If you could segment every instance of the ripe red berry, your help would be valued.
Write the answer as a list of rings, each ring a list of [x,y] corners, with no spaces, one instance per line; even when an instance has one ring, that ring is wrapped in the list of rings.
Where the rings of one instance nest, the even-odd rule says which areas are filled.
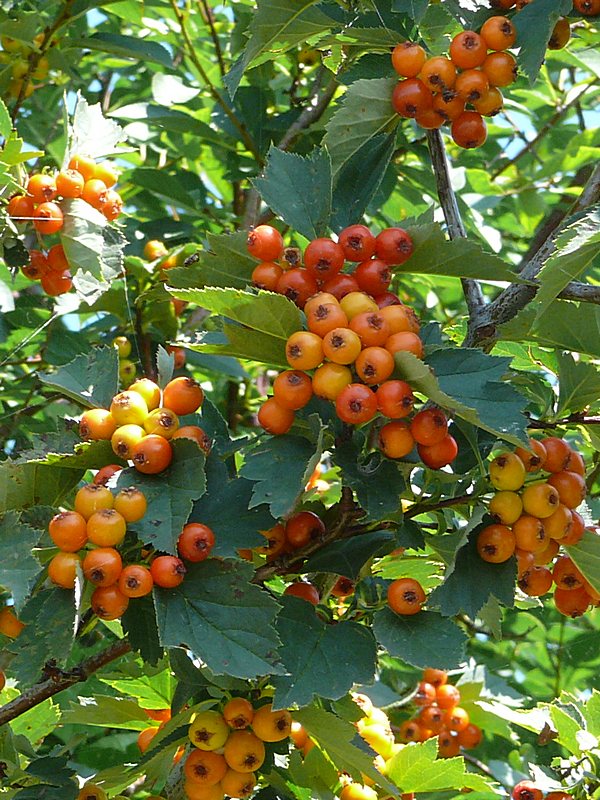
[[[406,231],[398,227],[391,227],[380,232],[376,238],[376,256],[391,265],[400,265],[406,262],[413,252],[414,246],[411,238]]]
[[[335,276],[341,269],[344,263],[344,251],[341,245],[325,237],[315,239],[309,243],[304,253],[304,262],[306,270],[315,278],[319,281],[325,281]]]
[[[486,141],[487,135],[487,126],[482,116],[478,112],[472,111],[465,111],[452,122],[451,131],[452,137],[456,144],[463,148],[468,149],[479,147]]]
[[[414,118],[419,113],[433,106],[433,96],[431,91],[419,78],[409,78],[399,82],[394,89],[392,96],[392,104],[396,112],[403,117]]]
[[[247,240],[247,248],[249,253],[262,261],[274,261],[280,258],[283,253],[283,240],[281,234],[274,227],[267,225],[260,225],[249,232]]]
[[[343,251],[346,260],[354,262],[360,262],[371,258],[375,252],[375,237],[366,226],[360,224],[356,224],[347,227],[340,232],[338,242]]]
[[[532,781],[526,780],[518,783],[513,789],[511,794],[512,800],[542,800],[543,796],[543,793]]]

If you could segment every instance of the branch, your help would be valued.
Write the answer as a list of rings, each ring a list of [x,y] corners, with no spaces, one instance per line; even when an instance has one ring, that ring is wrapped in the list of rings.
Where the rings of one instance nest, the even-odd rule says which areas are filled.
[[[204,82],[208,91],[237,130],[244,144],[259,165],[263,164],[261,155],[246,127],[239,119],[211,81],[199,58],[187,27],[184,12],[177,6],[177,0],[169,0],[180,27],[181,32],[187,47],[187,54]]]
[[[466,238],[467,234],[461,217],[455,193],[452,188],[447,157],[440,130],[428,130],[427,139],[430,152],[439,200],[444,214],[450,239]],[[484,305],[484,297],[481,289],[476,280],[462,278],[461,281],[470,317],[477,313]]]
[[[0,709],[0,727],[51,697],[80,682],[84,682],[96,671],[130,651],[132,646],[124,639],[115,643],[103,651],[82,662],[77,666],[67,672],[58,671],[56,675],[35,685],[7,704]]]
[[[209,28],[212,41],[214,45],[221,76],[227,74],[220,43],[214,22],[213,12],[210,8],[205,0],[198,0],[202,15]]]
[[[511,284],[496,297],[493,302],[480,310],[471,321],[469,330],[463,345],[469,347],[480,346],[489,351],[493,346],[497,337],[497,326],[509,321],[533,299],[539,287],[534,284]],[[534,281],[545,263],[555,250],[555,238],[564,228],[565,224],[558,224],[539,248],[521,267],[520,276],[528,281]],[[581,194],[572,206],[566,220],[600,200],[600,163],[597,163]],[[591,289],[583,289],[584,284],[569,284],[565,291],[586,293],[586,300],[595,295]]]
[[[600,304],[600,286],[595,286],[590,284],[578,282],[571,282],[559,295],[560,298],[569,300]]]

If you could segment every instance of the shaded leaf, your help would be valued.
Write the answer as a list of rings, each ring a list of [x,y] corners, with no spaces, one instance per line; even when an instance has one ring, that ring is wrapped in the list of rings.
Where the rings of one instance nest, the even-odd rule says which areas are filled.
[[[128,638],[133,650],[139,653],[146,663],[156,665],[162,657],[164,652],[160,645],[154,604],[152,596],[144,596],[131,603],[121,618],[121,623],[124,631]]]
[[[316,614],[313,606],[300,598],[292,597],[281,597],[283,608],[277,619],[277,630],[282,642],[280,654],[288,674],[276,677],[273,681],[275,688],[274,705],[278,708],[286,708],[296,704],[301,707],[308,705],[315,695],[336,700],[345,695],[355,683],[372,683],[376,664],[376,644],[372,634],[368,628],[353,622],[339,622],[333,625],[325,624]]]
[[[12,511],[0,516],[0,585],[12,595],[16,611],[19,612],[30,592],[36,578],[40,571],[40,564],[31,552],[43,533],[21,522],[17,513]]]
[[[559,395],[557,411],[557,416],[562,416],[567,413],[577,412],[597,403],[600,397],[600,374],[596,366],[580,360],[576,361],[570,353],[556,352],[559,369]]]
[[[597,592],[600,592],[600,535],[587,529],[580,540],[577,544],[566,547],[568,554],[585,577]]]
[[[157,42],[126,35],[104,32],[99,32],[89,37],[70,39],[69,44],[72,46],[110,54],[141,62],[148,61],[156,63],[168,68],[172,67],[172,60],[168,50]]]
[[[282,674],[277,651],[279,640],[272,625],[278,606],[269,594],[249,582],[254,570],[247,564],[210,559],[202,563],[189,565],[185,580],[176,589],[168,590],[155,587],[154,593],[161,644],[166,647],[189,647],[213,672],[243,678],[253,678],[261,675]]]
[[[174,268],[169,271],[169,283],[173,286],[179,288],[198,288],[202,286],[244,288],[251,282],[252,272],[258,261],[248,254],[246,242],[248,235],[246,231],[241,231],[231,234],[224,234],[216,235],[208,232],[207,239],[209,248],[199,253],[199,262],[190,266]]]
[[[78,697],[78,703],[71,701],[68,708],[63,712],[62,723],[67,724],[86,725],[140,731],[149,726],[148,716],[135,700],[108,696],[95,693],[93,697]]]
[[[392,656],[397,657],[414,666],[424,668],[429,666],[441,669],[451,669],[456,667],[463,661],[467,637],[463,630],[452,621],[432,611],[422,611],[412,616],[398,615],[389,608],[385,608],[375,614],[373,630],[378,641]]]
[[[118,355],[116,349],[112,347],[92,348],[90,354],[82,354],[54,372],[40,374],[41,381],[47,385],[57,389],[72,399],[90,408],[102,407],[109,408],[112,399],[118,390]]]
[[[356,580],[362,568],[369,559],[387,549],[391,543],[395,541],[395,535],[388,531],[375,531],[367,534],[333,542],[321,548],[307,559],[305,566],[306,572],[330,572]]]
[[[524,71],[532,85],[537,77],[545,56],[548,43],[553,29],[559,17],[569,14],[572,8],[571,0],[537,0],[534,4],[526,5],[522,10],[527,13],[514,15],[513,23],[517,30],[517,43],[520,47],[518,60],[520,68]]]

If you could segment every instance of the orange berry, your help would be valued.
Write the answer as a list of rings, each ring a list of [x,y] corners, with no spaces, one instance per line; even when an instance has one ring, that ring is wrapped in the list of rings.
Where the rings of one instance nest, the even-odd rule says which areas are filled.
[[[392,96],[392,104],[396,112],[401,116],[409,118],[414,118],[419,113],[433,106],[433,98],[431,90],[419,79],[415,77],[402,80],[395,86]]]
[[[295,417],[294,411],[279,404],[276,398],[273,397],[266,400],[260,408],[257,416],[258,422],[265,431],[273,435],[281,435],[287,433],[293,425]]]
[[[402,458],[410,453],[413,449],[415,442],[409,426],[407,423],[395,421],[384,425],[379,431],[378,438],[379,446],[383,453],[389,458]]]
[[[517,64],[516,60],[510,53],[502,52],[493,52],[488,55],[483,63],[482,68],[488,78],[490,86],[497,87],[502,87],[507,86],[513,83],[517,76]]]
[[[481,115],[475,111],[465,111],[453,120],[451,130],[452,137],[456,144],[461,147],[467,149],[475,148],[480,146],[486,141],[487,135],[487,127]]]
[[[450,57],[456,66],[463,70],[470,69],[480,66],[484,63],[487,53],[487,47],[486,43],[480,35],[472,31],[463,31],[454,37],[450,45],[449,52]]]
[[[392,52],[392,64],[396,72],[402,77],[408,78],[415,77],[419,74],[426,59],[426,54],[424,49],[420,45],[407,41],[397,45]]]
[[[422,82],[433,92],[443,92],[453,88],[456,80],[456,69],[451,60],[442,56],[437,56],[428,59],[424,64],[419,77]]]
[[[516,541],[513,532],[506,525],[493,524],[482,529],[478,535],[477,540],[477,549],[480,556],[483,560],[492,563],[502,563],[506,561],[514,554]]]
[[[394,581],[389,585],[387,595],[388,604],[393,611],[401,615],[413,615],[419,612],[426,599],[426,595],[421,586],[416,580],[409,578],[402,578]]]
[[[515,27],[511,21],[506,16],[494,16],[487,19],[482,26],[480,34],[489,50],[499,51],[508,49],[514,46],[517,36]]]

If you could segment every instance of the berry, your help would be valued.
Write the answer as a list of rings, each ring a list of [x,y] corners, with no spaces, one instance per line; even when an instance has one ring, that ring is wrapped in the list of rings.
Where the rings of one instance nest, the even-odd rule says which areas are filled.
[[[402,578],[394,581],[388,586],[387,598],[390,608],[396,613],[402,615],[413,615],[419,612],[426,599],[425,593],[419,583],[415,580],[411,578]]]
[[[428,447],[440,443],[448,434],[448,421],[446,416],[442,410],[438,408],[431,408],[418,412],[410,423],[410,428],[412,436],[417,443]]]
[[[482,737],[482,731],[477,725],[470,723],[467,727],[458,733],[457,740],[461,747],[467,750],[475,748],[481,743]]]
[[[547,483],[557,491],[561,503],[571,509],[576,509],[583,501],[586,495],[586,486],[584,478],[576,472],[562,471],[551,474]]]
[[[132,424],[118,427],[114,432],[111,438],[111,444],[114,454],[127,461],[132,457],[133,449],[145,436],[145,431],[141,426]]]
[[[55,199],[58,193],[55,179],[50,175],[42,173],[38,173],[30,177],[27,186],[27,194],[32,197],[34,203],[41,204]]]
[[[548,49],[553,50],[558,50],[564,48],[570,39],[571,35],[570,22],[564,17],[560,17],[557,21],[554,27],[547,45]]]
[[[116,549],[109,547],[105,548],[99,547],[87,553],[83,560],[82,567],[85,578],[89,581],[97,586],[105,587],[110,586],[116,583],[122,570],[122,560],[120,554]]]
[[[570,532],[573,526],[573,512],[563,504],[559,504],[557,509],[548,517],[544,519],[544,528],[547,536],[554,540],[563,540]]]
[[[262,261],[274,261],[280,258],[283,253],[283,240],[280,233],[274,227],[267,225],[260,225],[249,232],[247,240],[247,248],[249,253]]]
[[[376,257],[392,265],[400,265],[406,262],[413,252],[414,246],[411,238],[407,232],[401,228],[395,227],[391,227],[380,232],[376,238]]]
[[[145,566],[132,564],[125,567],[120,574],[118,580],[118,586],[120,591],[126,596],[130,598],[136,598],[144,596],[151,592],[154,582],[150,571]]]
[[[324,536],[326,528],[324,523],[318,515],[309,511],[301,511],[290,518],[285,525],[285,537],[287,542],[292,548],[297,549],[301,548],[313,541],[320,540]]]
[[[543,443],[538,440],[529,439],[530,449],[521,448],[521,447],[516,448],[515,453],[522,461],[528,473],[536,472],[545,467],[545,463],[547,456],[546,448]]]
[[[459,96],[469,103],[473,104],[489,92],[489,82],[487,77],[479,68],[462,72],[458,77],[456,81],[455,89]]]
[[[490,86],[497,87],[502,87],[507,86],[513,83],[517,76],[517,64],[516,60],[511,54],[504,52],[493,52],[487,56],[483,63],[482,68],[488,78]]]
[[[472,104],[475,110],[476,111],[483,116],[494,116],[502,110],[504,103],[504,99],[499,89],[495,87],[490,87],[487,92],[478,99],[474,100]]]
[[[527,780],[518,783],[513,789],[511,795],[512,800],[542,800],[543,796],[543,792],[535,786],[534,782]]]
[[[244,800],[252,795],[257,782],[256,776],[253,772],[247,773],[241,773],[229,768],[227,772],[221,781],[220,785],[222,790],[227,796]]]
[[[360,339],[363,348],[385,345],[390,336],[390,329],[389,325],[383,316],[378,312],[364,312],[353,317],[349,324],[350,330],[357,334]]]
[[[33,198],[25,195],[15,195],[10,200],[7,206],[7,212],[12,218],[16,218],[18,222],[23,222],[32,218],[34,214],[35,206]]]
[[[74,504],[75,511],[86,521],[97,511],[113,508],[114,502],[113,496],[110,490],[105,487],[93,483],[86,485],[79,489],[75,497]]]
[[[279,279],[283,276],[283,271],[279,265],[273,262],[262,262],[254,268],[252,275],[252,281],[255,286],[261,289],[275,292]]]
[[[119,193],[109,188],[106,192],[104,202],[101,208],[103,214],[109,221],[113,221],[119,217],[123,211],[123,201]],[[165,262],[163,269],[167,268],[166,263]]]
[[[180,427],[173,436],[171,440],[184,439],[189,439],[195,442],[207,457],[209,455],[212,447],[212,442],[208,434],[199,427],[191,425]]]
[[[89,518],[87,522],[87,535],[90,542],[101,547],[112,547],[121,543],[125,535],[126,529],[126,523],[123,517],[118,512],[111,508],[106,508],[94,512]]]
[[[377,296],[386,292],[390,284],[392,276],[389,262],[377,258],[364,261],[360,263],[354,272],[354,278],[358,283],[361,290],[373,296]]]
[[[570,557],[565,555],[557,559],[552,572],[552,577],[557,587],[567,590],[572,590],[583,586],[585,579]]]
[[[118,175],[112,166],[107,162],[102,162],[99,164],[95,165],[94,173],[94,177],[102,180],[107,187],[110,188],[116,184],[118,179]]]
[[[516,542],[514,533],[507,526],[499,524],[493,524],[482,529],[478,535],[477,540],[477,549],[480,556],[484,561],[491,563],[502,563],[506,561],[514,554]]]
[[[380,385],[376,392],[376,397],[379,411],[385,416],[391,419],[399,419],[408,416],[412,411],[414,406],[415,400],[411,387],[406,382],[398,380],[386,381]]]
[[[443,92],[453,88],[456,80],[456,70],[455,66],[450,59],[441,56],[429,58],[424,64],[419,77],[422,82],[433,92]]]
[[[487,135],[487,128],[485,122],[480,114],[475,111],[465,111],[453,120],[451,130],[452,137],[456,144],[461,147],[467,149],[475,148],[480,146],[486,141]]]
[[[47,295],[53,297],[61,295],[69,291],[72,287],[73,283],[69,271],[59,273],[51,270],[41,275],[41,285]]]
[[[420,329],[420,325],[417,317],[413,310],[408,307],[401,304],[387,305],[380,309],[380,313],[388,323],[392,334],[402,332],[407,332],[418,333]]]
[[[439,469],[450,464],[456,457],[458,453],[458,445],[455,439],[449,434],[439,443],[430,446],[418,445],[417,449],[419,456],[425,465],[433,469]]]
[[[312,308],[307,313],[305,305],[305,313],[307,317],[307,324],[310,331],[322,337],[335,328],[348,326],[348,319],[336,299],[335,302],[314,304],[310,307]]]
[[[290,336],[286,343],[286,358],[288,362],[293,368],[301,370],[313,369],[321,364],[323,360],[323,341],[320,337],[313,333],[304,331],[298,331]]]
[[[200,749],[194,749],[187,757],[184,767],[184,774],[189,781],[200,786],[209,787],[214,786],[219,783],[226,773],[228,768],[227,763],[223,756],[212,751],[207,751]]]
[[[424,349],[422,341],[416,333],[409,332],[399,332],[391,335],[385,343],[385,346],[393,355],[398,352],[410,352],[418,358],[422,359],[424,355]]]
[[[497,521],[503,525],[511,525],[518,520],[522,513],[523,509],[523,503],[520,495],[515,492],[509,491],[499,491],[492,498],[489,505],[489,512]]]
[[[504,491],[516,491],[520,489],[524,482],[526,473],[523,463],[514,453],[506,452],[496,457],[491,463],[489,469],[490,479],[492,484],[496,489]]]
[[[340,232],[338,242],[339,246],[341,247],[346,260],[354,262],[362,262],[371,258],[375,253],[375,238],[367,227],[360,224],[355,224],[347,227]]]
[[[151,411],[155,409],[159,406],[161,393],[158,385],[147,378],[140,378],[132,383],[128,388],[128,392],[135,392],[140,395],[145,400],[148,410]]]
[[[575,589],[564,589],[557,587],[554,593],[554,600],[557,610],[564,615],[573,618],[581,616],[586,612],[591,602],[591,597],[583,586]]]
[[[319,592],[313,584],[302,581],[298,581],[288,585],[283,594],[287,596],[294,596],[306,601],[314,605],[318,605],[320,599]]]
[[[223,709],[223,716],[229,727],[235,730],[240,730],[249,726],[252,722],[254,715],[254,709],[251,703],[244,698],[238,697],[234,697],[226,703]]]
[[[273,384],[273,390],[274,398],[280,406],[293,410],[298,410],[306,405],[310,400],[313,394],[312,383],[310,376],[305,372],[298,370],[286,370],[278,375]]]
[[[467,711],[459,706],[454,707],[446,710],[444,717],[445,727],[450,731],[457,733],[466,728],[469,724],[469,716]]]
[[[315,395],[321,397],[334,401],[343,389],[352,382],[352,374],[349,368],[340,364],[332,363],[326,363],[318,368],[315,372],[312,378],[312,388]]]
[[[101,210],[107,201],[107,187],[100,179],[93,178],[86,181],[81,194],[81,198],[97,210]]]
[[[278,282],[276,288],[277,292],[284,295],[302,309],[306,302],[318,289],[317,279],[308,270],[301,268],[295,268],[283,273]]]
[[[485,40],[479,35],[472,31],[463,31],[454,37],[450,45],[449,51],[450,57],[455,66],[463,70],[470,69],[480,66],[484,63],[487,53],[487,46]]]
[[[163,406],[172,411],[179,416],[182,416],[196,412],[202,404],[204,399],[204,393],[201,386],[194,379],[187,377],[179,377],[170,381],[163,390]]]
[[[438,706],[443,709],[452,709],[460,703],[461,697],[459,689],[453,685],[446,683],[436,688],[436,701]]]
[[[135,523],[143,518],[147,509],[147,503],[146,498],[142,491],[133,486],[122,490],[115,496],[113,506],[115,510],[121,514],[127,523]]]
[[[413,702],[418,706],[429,706],[433,703],[435,703],[436,697],[436,687],[423,679],[417,686],[417,690],[413,698]]]
[[[426,55],[425,51],[420,45],[407,41],[395,46],[391,56],[394,69],[401,77],[409,78],[417,76],[421,70],[426,59]]]
[[[559,493],[554,487],[545,482],[541,483],[531,484],[525,488],[521,496],[525,513],[543,519],[552,515],[559,505]]]
[[[541,552],[547,545],[547,540],[542,521],[535,517],[527,515],[522,515],[514,524],[512,529],[514,534],[517,548],[535,553]]]
[[[50,234],[55,233],[62,228],[64,219],[62,210],[55,202],[44,202],[39,205],[33,213],[34,221],[34,226],[37,231],[42,234]]]
[[[389,351],[381,347],[365,347],[358,356],[355,363],[355,369],[358,375],[365,384],[370,385],[379,384],[387,380],[391,375],[394,370],[395,366],[394,360]]]
[[[273,435],[281,435],[287,433],[293,425],[295,417],[294,411],[279,404],[276,398],[273,397],[266,400],[261,407],[257,416],[258,422],[265,431]]]
[[[96,166],[94,160],[90,157],[78,154],[74,154],[71,158],[68,165],[68,169],[76,171],[80,173],[86,181],[94,177]]]
[[[254,734],[248,731],[243,730],[230,733],[225,743],[224,752],[225,759],[230,768],[239,772],[249,773],[260,768],[264,762],[265,758],[265,750],[264,743]]]
[[[447,122],[453,120],[461,114],[465,109],[465,100],[457,94],[454,90],[436,94],[433,100],[433,111],[441,118],[443,122]]]
[[[351,293],[359,293],[359,287],[356,280],[352,275],[340,273],[325,282],[323,288],[325,292],[329,293],[339,301],[347,295]]]
[[[551,571],[543,566],[537,565],[533,565],[519,576],[518,583],[519,589],[529,596],[536,597],[542,596],[550,590],[553,580]]]
[[[76,170],[69,169],[59,172],[56,178],[56,186],[58,194],[65,198],[76,198],[81,197],[85,182],[83,176]]]
[[[118,585],[114,584],[106,587],[102,586],[96,588],[91,597],[91,607],[95,614],[100,618],[106,620],[112,620],[117,619],[125,613],[129,604],[129,599],[119,590]]]
[[[272,710],[272,704],[268,704],[256,709],[252,721],[252,728],[255,735],[264,742],[277,742],[289,737],[291,730],[292,717],[288,710],[282,709],[275,711]]]
[[[358,334],[354,331],[347,328],[335,328],[326,335],[322,342],[322,351],[324,356],[334,363],[345,365],[353,363],[355,361],[362,349],[361,340]]]
[[[166,439],[171,439],[178,429],[179,425],[179,420],[175,412],[167,408],[159,408],[149,413],[143,423],[144,430],[148,434],[156,434],[161,436]]]
[[[480,34],[489,50],[499,51],[508,49],[514,46],[516,39],[516,30],[512,22],[506,16],[494,16],[487,19],[482,26]]]
[[[430,89],[418,78],[409,78],[399,82],[394,89],[392,96],[392,104],[396,112],[401,116],[408,118],[414,118],[419,113],[433,106],[433,97]]]
[[[136,392],[128,390],[120,393],[113,397],[110,408],[110,412],[117,426],[129,425],[132,424],[142,426],[148,414],[148,408],[146,403],[142,396]]]
[[[371,311],[377,312],[379,309],[375,301],[363,291],[349,293],[342,298],[340,305],[349,320],[351,320],[360,313]]]
[[[304,262],[306,270],[315,278],[320,281],[325,281],[335,276],[341,269],[344,263],[344,250],[340,245],[327,238],[318,238],[311,241],[304,252]]]
[[[379,432],[378,437],[379,447],[387,458],[402,458],[407,455],[412,451],[415,442],[410,429],[409,425],[403,422],[390,422],[382,427]]]
[[[122,467],[119,465],[106,465],[98,470],[96,474],[93,479],[93,483],[100,485],[106,485],[113,476],[121,471]]]
[[[61,588],[70,589],[74,589],[77,572],[77,568],[80,563],[79,556],[73,552],[60,552],[52,558],[48,566],[48,576],[53,583]]]
[[[177,545],[180,556],[187,560],[195,563],[200,562],[208,558],[215,543],[215,535],[211,528],[205,525],[198,523],[188,523],[184,527],[178,539]]]
[[[350,424],[357,425],[370,421],[375,415],[377,411],[377,400],[374,392],[368,387],[363,384],[352,383],[345,387],[339,394],[336,399],[336,412],[339,418],[343,421]]]
[[[600,15],[600,0],[574,0],[573,6],[575,10],[585,16],[596,16]]]
[[[169,442],[161,436],[151,434],[142,437],[131,449],[130,457],[133,462],[136,469],[145,474],[156,474],[161,472],[168,467],[171,462],[173,455],[173,451]]]
[[[178,557],[167,555],[155,557],[150,567],[150,571],[155,584],[164,588],[173,588],[181,584],[186,573],[186,569],[182,561]]]

